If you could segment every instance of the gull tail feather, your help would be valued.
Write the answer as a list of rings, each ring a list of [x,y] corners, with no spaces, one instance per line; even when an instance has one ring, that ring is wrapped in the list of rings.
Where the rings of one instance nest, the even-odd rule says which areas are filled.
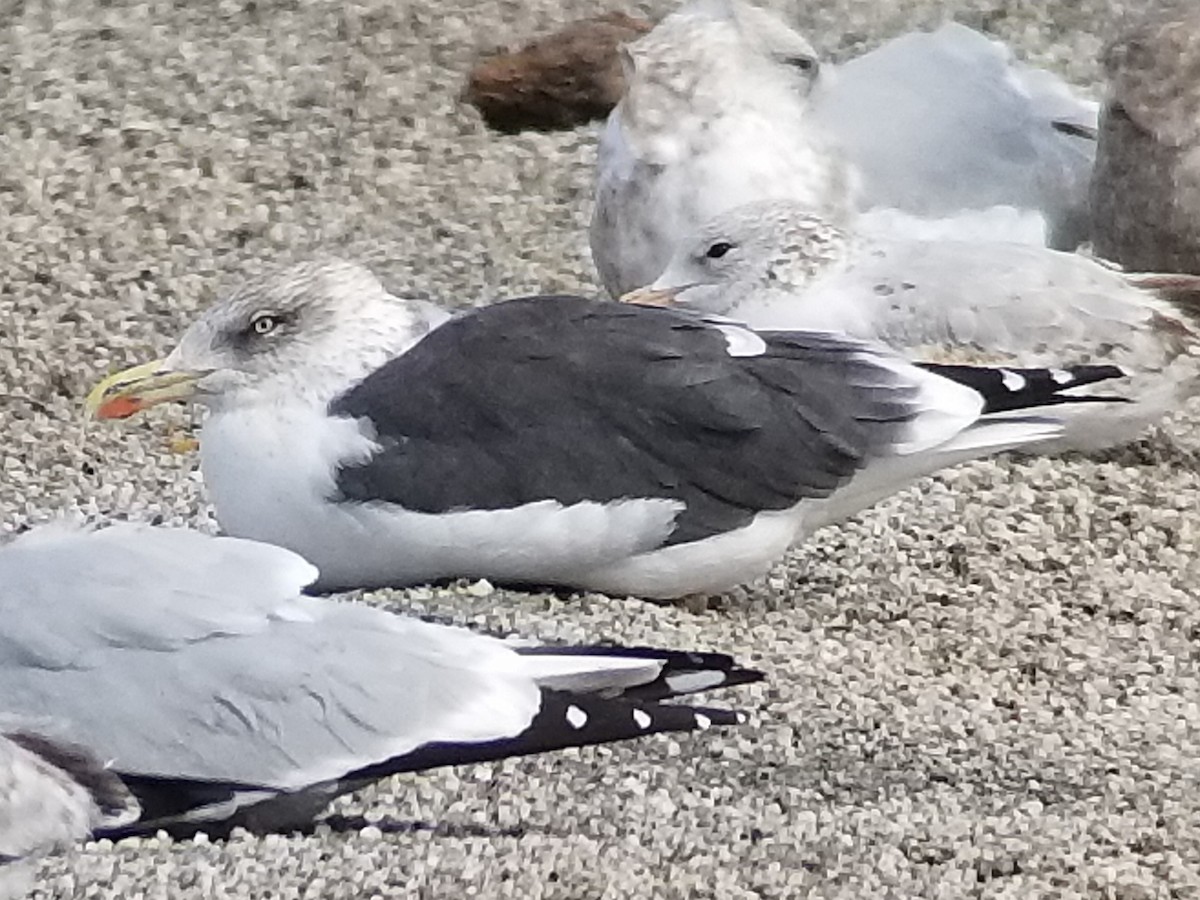
[[[996,419],[983,418],[931,452],[886,457],[873,462],[857,474],[844,488],[822,503],[810,517],[809,522],[813,528],[840,521],[865,509],[903,489],[920,478],[958,464],[1012,450],[1025,448],[1050,442],[1063,436],[1063,428],[1058,419],[1010,414]]]

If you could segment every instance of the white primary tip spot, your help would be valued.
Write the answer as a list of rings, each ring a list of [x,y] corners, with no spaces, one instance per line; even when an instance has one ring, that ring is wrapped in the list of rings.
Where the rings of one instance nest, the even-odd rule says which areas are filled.
[[[588,717],[585,711],[574,705],[567,707],[566,717],[569,724],[576,729],[582,729],[587,722]]]
[[[763,355],[767,349],[766,342],[757,334],[748,328],[739,325],[719,323],[713,323],[713,325],[722,332],[726,339],[728,355],[735,357],[754,357]]]
[[[748,721],[748,717],[746,713],[740,712],[735,713],[737,724],[744,724]]]
[[[1050,378],[1056,383],[1061,385],[1070,383],[1073,379],[1072,373],[1065,370],[1059,369],[1050,369]]]
[[[1022,389],[1026,386],[1026,379],[1019,374],[1006,369],[1001,369],[1002,382],[1005,388],[1011,391],[1018,391]]]
[[[700,713],[695,713],[694,715],[695,723],[700,730],[708,730],[711,726],[711,719]]]
[[[652,722],[651,716],[644,711],[636,708],[633,712],[633,717],[636,724],[643,729],[649,728]]]
[[[726,674],[720,671],[701,671],[669,675],[666,679],[667,686],[674,692],[681,693],[692,693],[719,686],[725,682]]]

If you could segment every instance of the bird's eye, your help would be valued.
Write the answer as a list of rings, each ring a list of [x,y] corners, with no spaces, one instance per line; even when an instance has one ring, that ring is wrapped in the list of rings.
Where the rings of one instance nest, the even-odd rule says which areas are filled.
[[[254,316],[251,321],[251,327],[254,333],[258,335],[266,335],[272,332],[277,328],[279,321],[276,316],[268,313],[261,313]]]
[[[817,60],[810,56],[799,54],[798,55],[786,56],[782,58],[782,62],[787,65],[797,69],[802,72],[808,73],[814,71],[817,66]]]
[[[719,259],[723,257],[732,250],[734,249],[734,244],[726,241],[720,241],[710,245],[705,254],[708,259]]]

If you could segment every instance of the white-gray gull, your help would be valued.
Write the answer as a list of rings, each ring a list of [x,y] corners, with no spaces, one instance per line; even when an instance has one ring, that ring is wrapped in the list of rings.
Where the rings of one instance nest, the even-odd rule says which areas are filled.
[[[166,400],[194,400],[210,410],[200,433],[201,471],[224,531],[292,548],[319,566],[321,589],[418,583],[463,576],[517,584],[554,585],[663,599],[717,592],[763,575],[806,527],[851,503],[866,483],[876,498],[928,471],[1058,433],[1055,419],[1042,416],[994,423],[988,412],[1059,403],[1066,387],[1032,373],[1020,391],[1007,389],[998,370],[956,369],[943,376],[911,365],[881,347],[827,333],[758,333],[733,323],[669,310],[552,296],[513,299],[461,314],[430,330],[437,315],[427,304],[394,297],[364,267],[344,262],[310,262],[247,282],[192,324],[168,357],[109,377],[93,390],[88,404],[101,418],[119,418]],[[1077,372],[1083,383],[1119,375],[1111,366]]]
[[[90,836],[96,830],[127,825],[141,815],[139,805],[120,779],[84,748],[20,729],[18,723],[0,719],[0,733],[0,899],[23,897],[32,885],[31,857],[65,847]]]
[[[1087,190],[1096,152],[1097,102],[1078,96],[1058,75],[1021,63],[1003,43],[950,21],[934,31],[904,34],[827,72],[812,102],[811,123],[830,134],[860,179],[860,207],[875,210],[897,209],[924,219],[952,218],[946,226],[933,225],[944,234],[955,234],[960,222],[970,226],[978,217],[957,215],[965,210],[992,210],[997,233],[1012,237],[1013,210],[1034,211],[1036,241],[1061,249],[1076,249],[1091,234]],[[909,219],[904,225],[922,228],[922,222]]]
[[[1132,402],[1116,405],[1076,404],[1060,410],[1066,426],[1064,434],[1039,450],[1092,450],[1134,439],[1144,429],[1178,407],[1200,387],[1199,278],[1182,275],[1128,275],[1081,255],[1008,242],[927,240],[857,234],[824,221],[796,202],[777,200],[749,204],[720,215],[681,241],[666,269],[649,288],[625,295],[627,300],[644,303],[677,303],[702,312],[732,316],[757,328],[824,328],[881,342],[912,359],[1022,367],[1112,363],[1130,375],[1114,391]]]
[[[236,823],[259,830],[305,826],[335,796],[386,775],[733,723],[744,717],[729,710],[661,702],[677,695],[757,681],[762,676],[723,655],[643,648],[522,646],[459,628],[402,617],[368,605],[301,595],[318,572],[300,557],[279,547],[182,529],[123,524],[89,531],[58,525],[35,530],[0,547],[0,716],[89,748],[140,802],[140,816],[107,821],[83,806],[62,833],[124,834],[158,829],[223,831]]]
[[[600,141],[591,237],[593,259],[607,291],[614,297],[655,280],[679,237],[731,207],[760,199],[785,198],[801,201],[833,222],[844,223],[854,210],[865,210],[880,229],[953,234],[969,228],[1010,238],[1074,247],[1083,234],[1097,104],[1074,97],[1058,77],[1019,64],[1001,44],[960,25],[948,24],[934,33],[906,35],[840,67],[822,65],[808,42],[774,15],[736,0],[694,0],[663,20],[651,33],[625,46],[626,94],[610,115]]]

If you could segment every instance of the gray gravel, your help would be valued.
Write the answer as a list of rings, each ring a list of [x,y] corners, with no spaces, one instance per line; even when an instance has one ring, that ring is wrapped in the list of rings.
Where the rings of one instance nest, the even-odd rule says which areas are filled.
[[[1102,458],[983,463],[922,484],[841,529],[823,532],[765,581],[699,614],[594,594],[571,600],[489,591],[486,585],[375,594],[371,601],[474,626],[557,640],[604,639],[728,650],[768,670],[771,684],[742,692],[753,719],[745,729],[401,777],[339,803],[335,818],[308,836],[98,843],[43,863],[37,897],[858,897],[1192,897],[1200,895],[1200,674],[1197,670],[1197,434],[1194,413],[1137,446]],[[208,523],[192,458],[166,449],[185,414],[154,415],[123,429],[96,425],[81,443],[78,400],[99,373],[159,353],[238,268],[262,258],[338,245],[379,260],[393,288],[464,304],[535,289],[598,291],[585,248],[594,132],[496,137],[455,99],[475,53],[601,10],[584,0],[240,0],[236,3],[0,0],[0,372],[0,522],[6,530],[71,507],[94,514]],[[1119,11],[1112,1],[816,0],[796,14],[823,49],[843,53],[947,13],[992,30],[1084,85],[1096,77],[1097,36]]]

